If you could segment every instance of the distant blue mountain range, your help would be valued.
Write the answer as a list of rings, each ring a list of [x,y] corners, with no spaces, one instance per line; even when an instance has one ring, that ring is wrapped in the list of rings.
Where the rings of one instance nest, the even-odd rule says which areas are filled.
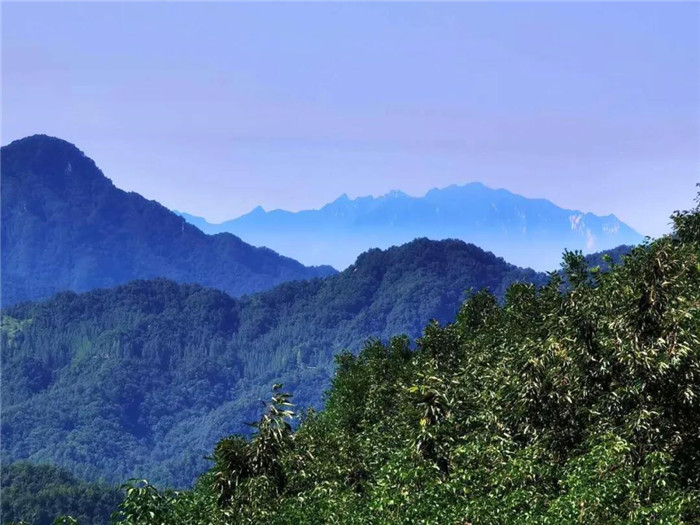
[[[413,197],[399,191],[393,191],[383,196],[350,199],[346,194],[319,209],[294,212],[279,210],[266,211],[260,206],[244,216],[218,224],[211,224],[203,218],[180,212],[176,212],[206,233],[230,232],[255,245],[266,246],[308,265],[329,264],[341,270],[351,264],[359,254],[370,248],[384,248],[405,243],[421,236],[436,240],[454,238],[473,243],[493,252],[515,264],[540,270],[558,269],[563,249],[579,250],[588,253],[609,249],[622,244],[633,245],[642,241],[643,236],[613,215],[603,216],[560,208],[548,200],[526,198],[502,189],[491,189],[479,182],[431,190],[422,197]]]

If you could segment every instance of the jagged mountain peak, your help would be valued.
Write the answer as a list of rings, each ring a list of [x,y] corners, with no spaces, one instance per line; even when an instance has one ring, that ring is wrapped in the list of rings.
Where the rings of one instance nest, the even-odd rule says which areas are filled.
[[[436,239],[456,238],[481,246],[508,259],[519,265],[544,270],[557,268],[563,251],[580,249],[587,253],[608,249],[623,244],[635,244],[642,241],[642,236],[613,215],[599,216],[592,213],[560,207],[546,199],[525,197],[504,189],[493,189],[480,182],[431,189],[421,197],[412,197],[398,190],[377,197],[368,196],[351,199],[345,194],[319,209],[291,213],[279,210],[253,216],[249,214],[214,227],[199,219],[195,224],[207,231],[230,231],[256,243],[271,246],[284,253],[288,253],[308,264],[326,263],[342,269],[353,262],[358,254],[372,247],[384,248],[407,242],[417,237]]]

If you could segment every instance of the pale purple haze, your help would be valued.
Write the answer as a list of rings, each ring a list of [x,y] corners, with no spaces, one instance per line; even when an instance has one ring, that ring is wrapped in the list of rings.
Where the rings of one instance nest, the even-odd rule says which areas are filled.
[[[295,210],[318,207],[340,195],[379,195],[396,188],[417,196],[434,187],[478,181],[528,196],[548,198],[560,206],[603,214],[613,213],[641,233],[656,236],[668,231],[668,216],[674,209],[690,207],[700,173],[700,3],[360,3],[253,4],[247,3],[2,3],[2,143],[39,132],[68,139],[92,157],[117,186],[215,222],[235,217],[257,206]]]

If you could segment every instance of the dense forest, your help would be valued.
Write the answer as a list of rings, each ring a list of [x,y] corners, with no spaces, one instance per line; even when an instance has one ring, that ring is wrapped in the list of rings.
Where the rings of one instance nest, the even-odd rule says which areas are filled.
[[[56,138],[38,135],[15,141],[2,148],[1,180],[2,301],[3,306],[26,300],[45,298],[64,290],[85,291],[100,287],[113,286],[133,280],[160,277],[217,288],[235,296],[266,290],[285,281],[326,276],[336,272],[330,267],[306,267],[269,249],[253,247],[232,234],[207,235],[158,203],[116,188],[91,160],[72,144]]]
[[[334,355],[344,350],[359,351],[364,341],[371,336],[385,341],[397,333],[417,337],[430,318],[444,323],[453,318],[469,290],[487,288],[501,298],[511,282],[545,283],[546,275],[512,266],[494,255],[459,241],[429,241],[423,238],[401,247],[366,252],[346,271],[322,280],[286,283],[270,291],[236,300],[219,291],[165,280],[137,281],[119,287],[82,294],[62,293],[45,302],[20,304],[5,310],[2,317],[3,417],[0,426],[4,461],[50,462],[67,468],[82,479],[119,483],[132,476],[145,477],[161,485],[185,488],[209,465],[204,459],[218,439],[226,435],[250,430],[246,423],[257,419],[261,400],[267,397],[270,385],[279,381],[293,389],[299,405],[319,407],[334,370]]]
[[[108,524],[112,513],[123,498],[122,494],[115,488],[100,484],[89,484],[78,480],[68,472],[52,465],[35,465],[24,462],[19,462],[11,465],[3,465],[0,477],[1,503],[1,514],[3,522],[23,522],[33,525],[51,525],[59,516],[69,516],[83,524],[100,525]]]
[[[675,214],[673,234],[633,249],[622,263],[605,272],[589,267],[578,253],[565,253],[563,267],[570,286],[555,272],[543,288],[522,282],[509,288],[502,303],[486,290],[470,295],[451,324],[428,323],[414,350],[406,337],[368,343],[358,356],[346,352],[337,356],[337,369],[323,411],[295,414],[291,396],[278,384],[251,437],[232,436],[222,439],[213,450],[214,465],[189,492],[161,491],[144,481],[132,481],[114,519],[125,524],[307,523],[600,524],[700,524],[700,210]],[[295,430],[290,422],[299,416],[302,424]]]

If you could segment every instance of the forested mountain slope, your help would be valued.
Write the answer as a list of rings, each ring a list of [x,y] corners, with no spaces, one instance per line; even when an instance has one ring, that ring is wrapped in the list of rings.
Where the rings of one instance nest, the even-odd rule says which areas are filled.
[[[527,283],[511,286],[502,304],[490,293],[478,293],[465,302],[451,324],[429,323],[414,352],[404,337],[368,346],[357,356],[347,353],[338,356],[338,368],[323,412],[307,414],[295,433],[290,424],[294,410],[289,396],[278,389],[256,425],[252,439],[231,436],[219,442],[214,451],[215,465],[191,491],[168,495],[148,485],[137,486],[119,509],[120,520],[130,525],[141,524],[140,517],[152,512],[155,522],[205,524],[371,523],[457,525],[662,524],[697,525],[700,521],[700,209],[674,215],[675,233],[635,249],[608,273],[589,268],[582,256],[570,253],[565,256],[566,288],[558,273],[541,289]]]
[[[101,484],[88,484],[77,479],[65,470],[49,465],[35,465],[23,462],[10,465],[3,463],[0,486],[1,496],[2,522],[26,523],[30,525],[53,525],[56,517],[69,515],[85,525],[105,525],[109,523],[110,516],[122,499],[122,495],[116,487],[111,487]]]
[[[64,290],[82,291],[124,283],[133,279],[161,277],[218,288],[236,296],[268,289],[282,282],[328,275],[335,272],[331,267],[306,267],[269,249],[253,247],[232,234],[206,235],[158,203],[116,188],[94,163],[72,144],[56,138],[37,135],[15,141],[1,149],[2,216],[1,221],[2,253],[2,301],[5,306],[22,300],[43,298]]]
[[[2,454],[5,461],[25,459],[62,465],[83,478],[118,482],[137,475],[168,485],[187,486],[207,466],[202,458],[223,435],[246,430],[245,422],[255,419],[272,383],[283,382],[295,391],[300,404],[318,406],[333,370],[335,354],[345,349],[357,351],[368,337],[386,338],[403,333],[415,338],[430,319],[445,322],[453,318],[468,291],[488,288],[500,297],[512,282],[544,283],[545,275],[513,266],[494,255],[460,241],[432,241],[419,239],[402,247],[366,252],[346,271],[325,279],[285,283],[270,291],[236,300],[220,291],[165,280],[137,281],[119,287],[77,294],[66,291],[45,302],[19,304],[2,312],[3,385]]]

